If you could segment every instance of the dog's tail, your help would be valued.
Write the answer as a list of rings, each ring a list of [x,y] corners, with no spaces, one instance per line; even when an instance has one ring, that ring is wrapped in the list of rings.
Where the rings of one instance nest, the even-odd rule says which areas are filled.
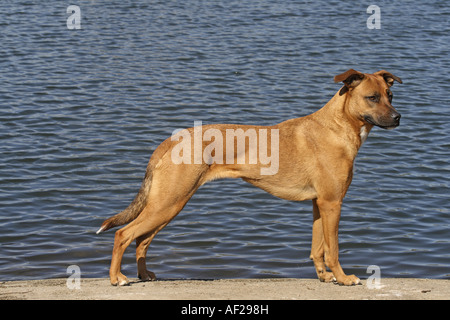
[[[145,207],[147,203],[148,197],[150,191],[152,179],[152,171],[149,165],[145,176],[139,191],[135,198],[127,208],[121,212],[104,221],[99,229],[96,233],[98,234],[105,231],[118,226],[126,224],[134,220],[142,211]]]

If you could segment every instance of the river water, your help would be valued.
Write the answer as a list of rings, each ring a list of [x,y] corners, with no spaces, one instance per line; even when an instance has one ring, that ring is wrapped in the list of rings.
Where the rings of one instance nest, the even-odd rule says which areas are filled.
[[[340,261],[347,273],[366,278],[368,265],[379,265],[382,277],[450,278],[450,193],[449,58],[450,10],[447,1],[293,1],[271,0],[241,1],[78,1],[81,29],[68,29],[67,21],[72,14],[66,12],[69,3],[62,1],[17,1],[2,1],[0,7],[0,280],[18,280],[67,277],[67,266],[78,265],[83,277],[107,277],[115,232],[95,234],[104,219],[124,209],[137,193],[151,152],[175,130],[193,126],[194,122],[268,125],[309,114],[323,106],[342,85],[333,83],[333,76],[351,68],[370,73],[385,69],[402,78],[404,84],[395,84],[393,104],[402,115],[401,126],[389,132],[375,127],[358,154],[355,177],[344,202],[340,227]],[[303,278],[315,277],[314,267],[309,259],[312,219],[311,201],[297,203],[278,199],[239,180],[221,180],[204,185],[194,196],[177,218],[158,234],[150,246],[147,265],[162,279],[186,278],[199,279],[288,277]],[[132,277],[136,274],[133,244],[124,254],[123,273]],[[367,13],[369,4],[380,7],[380,29],[368,29],[367,21],[373,12]]]

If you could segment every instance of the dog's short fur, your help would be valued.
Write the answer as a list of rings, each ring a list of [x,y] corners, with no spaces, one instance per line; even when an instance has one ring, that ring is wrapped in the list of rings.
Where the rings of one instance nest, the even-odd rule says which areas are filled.
[[[297,201],[312,200],[313,206],[313,230],[311,256],[319,279],[326,282],[334,281],[344,285],[353,285],[359,283],[359,279],[353,275],[346,275],[341,268],[338,258],[338,226],[342,202],[352,179],[354,161],[358,151],[373,126],[389,129],[399,126],[400,115],[391,104],[392,98],[391,87],[395,81],[402,82],[399,78],[384,70],[371,74],[365,74],[352,69],[334,77],[335,82],[341,82],[345,84],[324,107],[314,113],[304,117],[291,119],[271,127],[231,125],[214,125],[202,126],[205,130],[209,128],[217,129],[225,135],[226,129],[268,129],[269,134],[267,139],[271,139],[270,132],[276,129],[279,134],[279,168],[275,174],[263,175],[260,169],[265,166],[259,160],[256,164],[243,163],[213,163],[197,162],[175,164],[171,157],[172,150],[179,143],[170,138],[161,143],[150,159],[142,185],[134,201],[122,212],[104,221],[98,233],[119,225],[130,223],[116,232],[110,271],[110,280],[113,285],[124,285],[129,282],[120,270],[122,257],[126,247],[136,239],[136,256],[139,278],[143,280],[154,280],[156,275],[146,269],[145,257],[149,245],[154,236],[172,220],[182,209],[199,187],[208,181],[220,178],[240,178],[280,198]],[[185,131],[194,136],[194,128]],[[203,143],[201,153],[207,144]],[[244,152],[248,153],[248,143]],[[327,273],[326,266],[332,271]]]

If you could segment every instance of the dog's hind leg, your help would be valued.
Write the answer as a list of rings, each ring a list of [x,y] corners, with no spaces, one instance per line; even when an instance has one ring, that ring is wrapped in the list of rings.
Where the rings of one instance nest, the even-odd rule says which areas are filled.
[[[136,258],[138,273],[138,278],[143,281],[157,280],[155,274],[147,269],[146,264],[146,256],[147,250],[150,244],[156,233],[155,232],[149,233],[137,238],[136,239]]]
[[[110,276],[111,284],[116,285],[124,285],[128,284],[127,278],[120,272],[122,256],[125,250],[135,238],[137,243],[136,252],[136,256],[138,267],[138,276],[144,280],[155,279],[154,273],[146,271],[145,258],[148,247],[156,234],[162,229],[179,213],[190,198],[190,196],[186,196],[180,201],[174,203],[170,206],[156,206],[149,205],[145,208],[138,218],[125,227],[116,232],[113,252],[110,271]]]
[[[177,170],[172,170],[171,175],[155,174],[147,205],[135,220],[116,232],[110,270],[110,276],[111,284],[116,285],[124,285],[128,284],[127,278],[120,272],[122,256],[128,246],[136,239],[136,257],[138,268],[138,276],[144,280],[154,279],[154,274],[146,270],[145,259],[146,252],[154,236],[162,229],[179,213],[201,184],[201,170],[192,166],[190,171],[184,173],[183,179]]]
[[[154,232],[150,232],[140,237],[136,238],[136,258],[138,273],[138,278],[143,281],[151,281],[156,280],[156,276],[152,271],[147,270],[146,263],[146,256],[148,248],[155,235],[168,224],[166,223],[161,226],[156,230]]]
[[[116,232],[115,237],[113,253],[111,262],[110,275],[111,285],[128,285],[128,279],[120,272],[121,266],[121,260],[126,248],[130,245],[133,240],[137,240],[136,256],[138,264],[139,277],[141,277],[145,280],[152,278],[152,274],[145,269],[145,255],[148,247],[151,241],[158,231],[162,229],[166,225],[181,211],[182,207],[176,206],[174,208],[170,208],[162,214],[161,211],[155,209],[148,205],[139,216],[138,218],[125,227]]]

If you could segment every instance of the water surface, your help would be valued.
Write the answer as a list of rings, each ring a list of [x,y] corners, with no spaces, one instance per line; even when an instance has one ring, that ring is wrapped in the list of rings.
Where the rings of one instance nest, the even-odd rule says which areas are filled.
[[[450,9],[445,1],[378,1],[381,11],[381,29],[368,30],[366,9],[371,3],[343,1],[152,1],[137,0],[129,4],[122,1],[77,1],[81,11],[81,30],[67,30],[67,4],[60,1],[7,1],[0,5],[0,281],[65,277],[68,265],[79,265],[83,277],[107,277],[114,233],[94,234],[103,220],[125,208],[138,191],[151,152],[176,129],[194,126],[194,121],[213,123],[272,124],[311,113],[325,104],[341,86],[333,83],[333,76],[352,68],[365,73],[385,69],[404,79],[404,84],[393,86],[394,104],[402,116],[401,126],[392,132],[375,128],[359,152],[355,177],[344,202],[340,227],[340,259],[345,271],[366,279],[368,265],[380,265],[382,277],[449,278],[449,218],[450,138],[448,94],[450,90],[448,49]],[[162,279],[177,278],[212,279],[218,278],[315,277],[314,267],[309,258],[312,219],[311,202],[296,203],[278,199],[241,181],[223,180],[207,184],[199,190],[176,219],[157,235],[149,249],[148,266]],[[130,277],[136,274],[133,245],[124,256],[123,272]]]

